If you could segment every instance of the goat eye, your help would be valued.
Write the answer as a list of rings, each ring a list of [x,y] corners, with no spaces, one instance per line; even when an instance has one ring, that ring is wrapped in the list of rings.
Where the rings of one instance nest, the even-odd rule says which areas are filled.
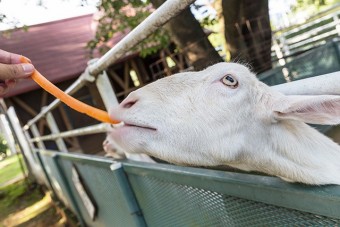
[[[225,75],[222,79],[221,78],[222,83],[232,88],[237,88],[238,84],[238,81],[230,74]]]

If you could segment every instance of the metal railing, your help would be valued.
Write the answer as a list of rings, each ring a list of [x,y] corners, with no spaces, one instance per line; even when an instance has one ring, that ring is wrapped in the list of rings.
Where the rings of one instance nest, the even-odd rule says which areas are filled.
[[[280,30],[273,32],[273,50],[272,55],[277,57],[279,60],[283,57],[292,56],[318,46],[324,44],[332,38],[340,36],[340,4],[331,9],[322,13],[318,16],[316,16],[305,23],[298,25],[293,26]],[[277,53],[278,49],[280,53]]]

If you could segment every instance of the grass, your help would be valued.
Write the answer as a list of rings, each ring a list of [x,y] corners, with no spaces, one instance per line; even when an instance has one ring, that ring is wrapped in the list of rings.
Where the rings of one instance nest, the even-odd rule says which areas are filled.
[[[23,160],[22,155],[17,156],[15,155],[10,157],[9,157],[4,160],[0,162],[0,186],[4,184],[10,180],[18,176],[23,175],[20,165],[19,160],[20,159],[23,164]]]
[[[32,184],[28,184],[23,180],[19,181],[19,182],[0,188],[0,227],[11,226],[27,227],[50,226],[65,226],[65,221],[60,214],[56,210],[52,203],[49,193],[44,194],[40,189],[40,186]]]
[[[38,200],[42,199],[43,196],[39,190],[29,188],[25,181],[19,181],[19,182],[0,188],[0,220],[2,220],[6,218],[9,214],[25,207],[33,204]]]
[[[21,179],[13,181],[14,179],[23,174],[20,167],[18,159],[18,156],[12,156],[0,162],[0,227],[5,226],[31,227],[48,226],[66,226],[66,220],[58,208],[58,212],[53,204],[49,193],[44,193],[40,185],[29,182],[26,180]],[[22,161],[21,155],[19,157]]]

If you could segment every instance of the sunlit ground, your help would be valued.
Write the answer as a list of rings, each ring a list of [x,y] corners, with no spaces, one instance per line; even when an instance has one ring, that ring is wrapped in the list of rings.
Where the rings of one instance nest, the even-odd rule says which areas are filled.
[[[15,156],[8,157],[2,161],[0,163],[0,188],[10,184],[11,183],[15,183],[15,182],[17,178],[17,181],[25,177],[24,176],[23,169],[25,172],[25,168],[22,169],[20,165],[19,160],[23,161],[22,155],[13,155]]]
[[[49,193],[47,193],[42,199],[32,205],[21,210],[10,214],[2,223],[2,225],[7,226],[18,226],[31,220],[37,217],[42,214],[50,208],[52,207],[52,201]],[[64,226],[66,221],[66,219],[65,218],[61,218],[58,222],[53,225],[56,226]]]
[[[28,181],[23,179],[23,175],[19,164],[18,157],[10,157],[0,162],[0,227],[12,227],[10,226],[27,227],[66,226],[66,217],[63,211],[55,207],[51,199],[50,193],[44,193],[39,186],[37,186]]]

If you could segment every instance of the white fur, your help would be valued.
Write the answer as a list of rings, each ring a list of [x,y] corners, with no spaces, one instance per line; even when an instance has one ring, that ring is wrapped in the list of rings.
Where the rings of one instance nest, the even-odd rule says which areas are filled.
[[[114,140],[109,136],[107,136],[103,143],[103,148],[106,153],[106,155],[104,156],[111,157],[117,160],[122,159],[126,159],[143,162],[155,163],[155,161],[148,156],[149,155],[134,153],[129,153],[122,151],[124,150],[119,149]],[[113,129],[109,131],[112,132]]]
[[[186,165],[209,166],[227,165],[248,171],[258,171],[277,176],[289,181],[320,185],[325,184],[340,184],[340,147],[328,138],[304,123],[335,124],[340,124],[340,96],[285,96],[259,81],[246,67],[233,63],[219,63],[199,72],[187,72],[174,75],[157,81],[131,93],[119,106],[110,111],[111,117],[125,122],[125,125],[109,133],[110,138],[114,139],[120,148],[131,153],[144,153],[177,164]],[[238,82],[238,88],[230,88],[220,81],[227,74],[231,74]]]

